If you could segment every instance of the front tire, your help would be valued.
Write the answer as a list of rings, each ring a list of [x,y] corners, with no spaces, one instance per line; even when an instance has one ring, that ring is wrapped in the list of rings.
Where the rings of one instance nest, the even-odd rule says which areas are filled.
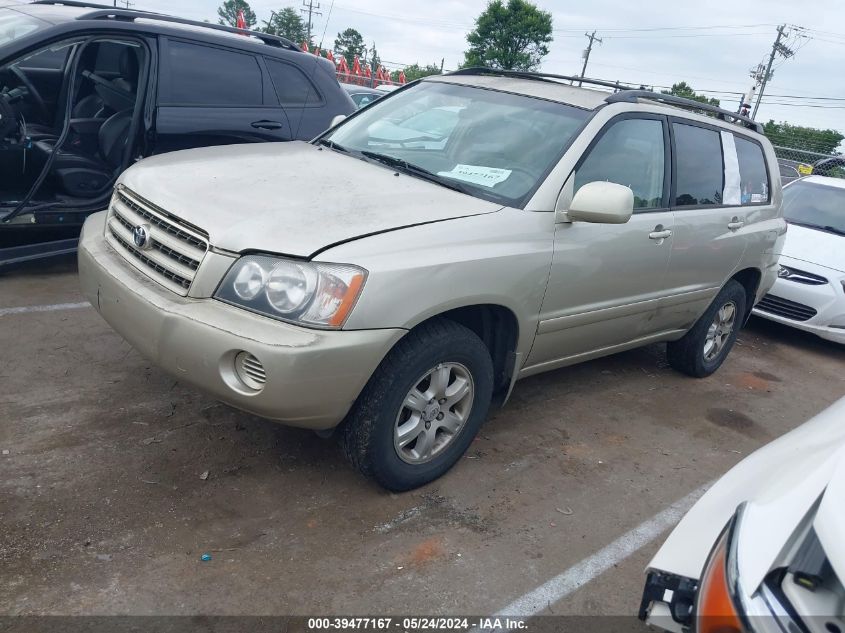
[[[413,330],[394,347],[377,368],[344,422],[341,431],[341,443],[348,458],[357,469],[389,490],[404,491],[419,487],[441,476],[459,460],[472,442],[488,412],[493,390],[493,365],[488,349],[475,333],[458,323],[445,319],[435,319]]]
[[[680,339],[667,344],[667,357],[670,365],[676,370],[691,376],[700,378],[710,376],[720,367],[733,347],[746,312],[746,295],[744,287],[738,281],[730,280],[722,289],[708,308],[686,335]]]

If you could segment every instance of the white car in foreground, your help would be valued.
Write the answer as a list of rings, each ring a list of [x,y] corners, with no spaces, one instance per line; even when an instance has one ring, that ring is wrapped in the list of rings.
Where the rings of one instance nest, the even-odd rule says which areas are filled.
[[[813,419],[747,457],[712,486],[680,522],[650,563],[639,616],[653,626],[676,633],[691,629],[699,633],[836,633],[845,631],[845,433],[845,397]]]
[[[784,215],[789,224],[789,228],[780,260],[779,277],[770,291],[752,311],[756,315],[816,334],[825,339],[845,345],[845,179],[820,176],[811,176],[793,182],[784,187]]]

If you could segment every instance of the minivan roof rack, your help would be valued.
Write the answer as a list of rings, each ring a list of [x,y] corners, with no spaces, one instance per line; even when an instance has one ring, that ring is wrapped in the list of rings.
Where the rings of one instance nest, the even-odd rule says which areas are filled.
[[[300,47],[286,38],[256,31],[235,28],[230,26],[192,20],[154,12],[131,9],[121,9],[104,5],[74,0],[37,0],[32,4],[62,5],[83,8],[89,8],[93,11],[77,16],[76,20],[98,20],[113,19],[131,21],[138,19],[148,19],[210,29],[230,33],[254,37],[268,45],[297,51],[301,51]]]
[[[713,105],[677,96],[645,90],[624,90],[608,96],[604,101],[609,104],[622,102],[629,103],[635,103],[640,99],[645,99],[679,107],[681,108],[715,114],[718,119],[739,124],[756,132],[762,134],[764,129],[761,124],[747,117]]]
[[[577,77],[555,74],[530,71],[521,71],[497,69],[486,67],[467,67],[446,74],[449,75],[496,75],[526,79],[543,80],[557,80],[568,81],[600,86],[617,90],[633,90],[633,87],[617,82],[612,82],[604,80],[593,79],[585,77]]]

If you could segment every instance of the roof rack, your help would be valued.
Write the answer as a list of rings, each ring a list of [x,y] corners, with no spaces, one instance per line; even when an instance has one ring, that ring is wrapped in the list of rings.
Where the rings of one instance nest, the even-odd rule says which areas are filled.
[[[634,90],[631,86],[617,82],[612,82],[604,80],[593,79],[585,77],[577,77],[530,71],[521,71],[497,69],[485,67],[467,67],[446,74],[451,75],[496,75],[526,79],[541,80],[557,80],[575,82],[600,86],[617,90]]]
[[[763,134],[763,125],[747,117],[713,105],[672,95],[645,90],[624,90],[607,97],[604,101],[609,104],[622,102],[629,103],[635,103],[640,99],[646,99],[691,110],[695,110],[708,113],[715,114],[718,119],[739,124],[758,133]]]
[[[642,89],[637,89],[621,83],[595,79],[569,76],[548,73],[494,69],[485,67],[470,67],[447,73],[451,75],[495,75],[538,80],[560,80],[600,86],[614,89],[615,93],[606,97],[605,102],[609,104],[623,102],[635,103],[641,98],[687,109],[715,114],[718,119],[743,125],[748,128],[762,134],[764,129],[761,124],[743,115],[708,104],[684,98]]]
[[[74,0],[37,0],[32,4],[63,5],[67,6],[92,9],[93,11],[79,15],[76,19],[81,20],[114,19],[128,21],[133,21],[137,19],[147,19],[211,29],[224,32],[254,37],[268,45],[297,51],[301,51],[300,47],[286,38],[256,31],[241,29],[229,26],[180,18],[175,16],[147,11],[131,9],[121,9],[104,5]]]

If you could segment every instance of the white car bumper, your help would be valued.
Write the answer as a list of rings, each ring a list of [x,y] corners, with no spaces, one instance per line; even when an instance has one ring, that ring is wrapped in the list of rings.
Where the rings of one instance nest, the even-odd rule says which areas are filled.
[[[779,277],[770,291],[754,309],[753,314],[815,334],[825,339],[845,345],[845,274],[804,261],[796,260],[786,256],[781,256],[780,261],[781,266],[797,272],[786,277]]]

